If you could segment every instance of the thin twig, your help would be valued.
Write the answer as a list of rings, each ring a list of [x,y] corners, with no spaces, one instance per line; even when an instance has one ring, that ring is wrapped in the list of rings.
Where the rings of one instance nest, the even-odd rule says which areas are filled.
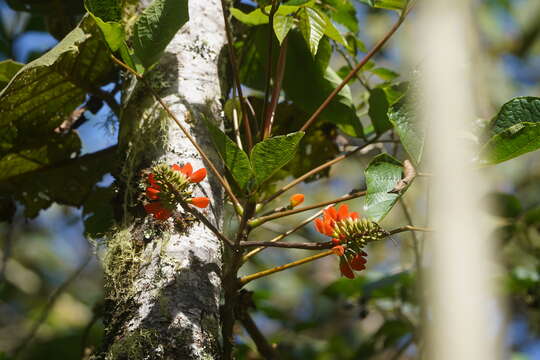
[[[388,235],[391,235],[403,232],[410,231],[414,233],[415,232],[432,232],[435,230],[431,228],[419,227],[410,225],[406,225],[392,230],[390,230]]]
[[[53,292],[39,316],[33,325],[29,333],[20,343],[13,352],[12,359],[16,359],[20,355],[23,350],[28,348],[29,343],[32,341],[40,327],[47,318],[59,297],[63,294],[76,278],[79,276],[90,261],[92,257],[92,252],[88,251],[87,255],[83,261],[69,277]]]
[[[183,133],[197,150],[225,190],[233,203],[235,209],[238,213],[242,209],[239,202],[227,181],[219,172],[216,167],[203,150],[183,125],[172,111],[151,86],[143,76],[126,64],[112,55],[111,56],[112,60],[132,74],[145,85],[145,86],[159,103],[166,112],[174,121],[176,123]]]
[[[276,11],[279,6],[277,0],[271,0],[271,7],[269,15],[268,13],[269,20],[268,45],[268,57],[267,66],[264,95],[263,108],[261,114],[262,119],[261,123],[264,123],[263,128],[263,133],[266,133],[266,126],[268,120],[266,117],[269,96],[270,94],[270,85],[273,73],[273,53],[274,33],[273,26],[274,20],[274,16]],[[263,6],[262,8],[263,13],[265,12]]]
[[[238,94],[240,101],[242,112],[243,123],[245,130],[247,142],[247,147],[248,153],[253,146],[253,140],[252,133],[249,121],[247,117],[247,111],[246,104],[242,89],[240,80],[238,63],[236,57],[234,50],[234,43],[230,26],[229,20],[226,13],[225,9],[227,8],[225,0],[221,0],[222,9],[224,21],[227,40],[227,44],[229,57],[231,64],[233,75],[234,81]]]
[[[240,244],[241,248],[258,247],[271,247],[290,248],[310,250],[319,250],[332,248],[334,246],[332,242],[316,243],[312,242],[296,243],[288,243],[268,241],[247,241]]]
[[[329,104],[334,98],[356,74],[386,43],[398,29],[401,25],[405,19],[406,15],[409,11],[404,11],[397,21],[392,27],[386,35],[379,41],[349,73],[343,80],[340,85],[335,88],[328,96],[325,100],[300,129],[300,131],[304,131],[313,124],[318,117],[326,108]]]
[[[210,230],[221,240],[231,248],[235,248],[235,244],[217,229],[206,217],[197,210],[190,206],[184,200],[178,199],[181,206],[184,210],[188,212],[194,216],[200,221]]]
[[[256,227],[268,221],[283,217],[318,208],[328,205],[334,204],[356,198],[366,195],[366,191],[358,191],[346,196],[312,205],[299,208],[295,209],[288,210],[252,219],[248,223],[251,228]]]
[[[280,266],[270,269],[259,272],[246,276],[242,277],[239,281],[242,286],[253,280],[278,272],[310,262],[330,255],[334,254],[333,250],[329,250],[324,252],[308,257]]]
[[[246,311],[238,317],[243,326],[254,342],[256,346],[258,351],[263,358],[267,360],[273,360],[278,358],[275,350],[262,333],[259,329],[256,324],[251,317]]]
[[[364,144],[333,159],[311,170],[287,184],[281,188],[260,203],[264,206],[288,190],[300,183],[306,179],[327,168],[353,155],[357,152],[374,143],[377,142],[378,136]]]
[[[268,241],[273,243],[280,241],[309,223],[322,214],[323,210],[321,210],[309,217],[304,220],[294,227],[295,228],[290,229],[283,233]],[[246,262],[247,260],[261,251],[265,249],[265,247],[259,247],[249,252],[243,256],[243,262]]]
[[[286,37],[283,42],[280,48],[280,52],[277,65],[277,72],[275,78],[273,91],[270,105],[267,110],[265,118],[264,131],[263,135],[263,139],[270,136],[274,120],[275,114],[276,109],[281,91],[286,61],[287,48],[288,40],[287,42],[288,37]]]

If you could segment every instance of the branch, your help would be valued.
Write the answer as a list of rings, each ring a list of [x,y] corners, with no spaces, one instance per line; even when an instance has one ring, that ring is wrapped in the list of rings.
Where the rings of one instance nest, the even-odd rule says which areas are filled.
[[[356,74],[386,43],[398,29],[404,21],[408,11],[404,11],[398,20],[384,37],[373,47],[347,76],[343,80],[340,85],[333,90],[328,96],[325,100],[300,129],[300,131],[304,131],[313,124],[318,117],[326,108],[329,104],[334,98]]]
[[[35,322],[27,336],[23,339],[13,352],[12,359],[16,359],[20,355],[22,351],[26,349],[35,336],[40,327],[47,318],[50,312],[58,299],[81,273],[90,261],[92,257],[92,252],[88,251],[86,257],[83,261],[69,277],[53,292],[44,308]]]
[[[271,247],[290,248],[310,250],[316,250],[329,249],[334,246],[332,242],[316,243],[311,242],[297,243],[285,243],[270,241],[247,241],[240,244],[241,248],[258,247]]]
[[[239,69],[238,64],[234,50],[232,32],[230,26],[229,20],[227,16],[225,11],[226,7],[225,0],[221,0],[224,21],[226,34],[227,38],[227,43],[229,58],[231,64],[233,75],[234,81],[239,97],[242,110],[243,125],[244,125],[247,141],[247,150],[249,154],[249,152],[253,146],[253,142],[252,133],[249,121],[247,117],[247,108],[245,99],[243,95],[239,74]]]
[[[257,349],[261,356],[268,360],[273,360],[278,358],[275,350],[273,346],[269,344],[267,340],[249,314],[245,311],[239,317],[239,319],[245,329],[255,343]]]
[[[310,262],[333,254],[335,253],[331,250],[329,250],[324,252],[308,257],[280,266],[253,274],[246,276],[242,277],[239,281],[242,286],[248,283],[253,280],[278,272]]]
[[[433,232],[434,230],[430,228],[418,227],[410,225],[406,225],[389,231],[389,235],[391,235],[403,232],[409,231],[416,232],[416,231],[421,232]]]
[[[267,110],[265,114],[265,122],[263,128],[263,139],[270,137],[273,124],[275,113],[279,98],[281,90],[285,67],[288,41],[287,42],[288,37],[286,37],[281,45],[280,50],[277,66],[277,72],[275,78],[273,91],[270,105]]]
[[[191,135],[168,106],[167,105],[150,85],[144,77],[129,66],[118,59],[115,56],[111,55],[113,61],[132,74],[145,85],[145,86],[159,103],[166,112],[174,121],[176,123],[183,133],[197,150],[225,190],[233,203],[234,207],[237,212],[242,209],[238,201],[226,179],[222,176],[213,163]]]
[[[304,207],[275,213],[265,216],[257,217],[259,218],[252,219],[248,222],[249,226],[253,228],[258,226],[268,221],[287,216],[314,209],[328,205],[334,204],[348,200],[360,197],[365,195],[367,191],[358,191],[346,196],[335,199],[329,201],[323,202],[317,204]]]

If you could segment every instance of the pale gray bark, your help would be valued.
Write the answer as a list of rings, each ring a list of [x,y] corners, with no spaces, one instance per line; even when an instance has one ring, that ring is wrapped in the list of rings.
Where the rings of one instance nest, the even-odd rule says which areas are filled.
[[[190,162],[195,170],[205,166],[196,150],[172,120],[167,117],[148,91],[140,84],[133,84],[126,92],[121,123],[119,147],[124,156],[123,167],[117,176],[122,188],[119,194],[123,215],[122,223],[108,241],[108,252],[104,260],[107,295],[105,324],[106,337],[101,356],[108,359],[220,359],[221,342],[219,305],[221,296],[222,244],[202,223],[192,221],[183,230],[169,222],[165,225],[153,220],[142,211],[141,194],[144,190],[140,171],[158,163],[179,164]],[[217,121],[221,115],[221,95],[218,65],[225,38],[222,10],[219,0],[197,0],[189,2],[190,19],[168,46],[158,67],[148,74],[149,81],[212,159],[217,162],[201,114]],[[209,220],[219,228],[222,221],[222,190],[209,170],[208,178],[195,189],[194,196],[208,196],[212,205],[204,212]]]

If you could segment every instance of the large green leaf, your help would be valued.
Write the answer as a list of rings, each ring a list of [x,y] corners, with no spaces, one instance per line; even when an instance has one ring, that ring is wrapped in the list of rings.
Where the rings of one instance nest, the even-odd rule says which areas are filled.
[[[241,149],[225,134],[214,124],[208,120],[206,122],[214,144],[218,152],[224,163],[241,189],[245,189],[253,175],[253,172],[247,154]]]
[[[279,15],[275,15],[273,24],[274,32],[280,44],[281,44],[291,29],[294,23],[294,21],[293,17],[289,16]]]
[[[400,138],[402,145],[409,155],[412,161],[417,165],[421,162],[423,154],[425,138],[425,132],[414,113],[411,105],[405,102],[396,104],[389,109],[388,116],[390,121],[394,126],[396,131]]]
[[[0,167],[4,168],[3,177],[12,176],[37,169],[77,155],[80,147],[77,134],[70,131],[66,134],[60,134],[57,129],[84,100],[87,93],[91,93],[111,80],[113,68],[107,47],[101,40],[94,22],[90,17],[86,17],[79,26],[72,31],[54,48],[36,60],[24,66],[0,93],[0,136]]]
[[[485,165],[496,164],[509,160],[526,153],[540,149],[540,123],[534,123],[526,122],[524,123],[518,123],[506,129],[492,137],[482,148],[480,152],[481,163]]]
[[[2,176],[0,180],[0,197],[7,196],[19,202],[25,206],[25,216],[30,217],[35,217],[41,209],[47,208],[52,202],[79,207],[87,198],[95,184],[108,172],[112,171],[115,163],[115,147],[104,150],[75,159],[69,159],[36,169],[15,175]],[[4,175],[3,170],[0,170],[0,174]]]
[[[289,35],[289,47],[287,53],[287,62],[283,84],[283,88],[287,97],[298,105],[304,111],[309,114],[313,113],[334,89],[341,83],[342,79],[327,65],[331,48],[327,41],[323,39],[320,44],[317,56],[313,59],[305,43],[297,31],[292,31]],[[362,127],[353,104],[350,88],[346,85],[320,115],[321,119],[335,124],[348,135],[359,137],[363,136]]]
[[[143,12],[138,18],[134,25],[133,32],[132,41],[135,54],[145,67],[147,68],[154,64],[161,56],[166,47],[181,27],[189,20],[188,5],[188,0],[154,0]]]
[[[9,59],[8,60],[0,61],[0,90],[4,88],[11,79],[24,65],[24,64],[19,63]]]
[[[380,88],[375,88],[370,91],[369,104],[369,109],[368,113],[370,117],[375,130],[377,134],[381,134],[393,127],[388,118],[388,110],[389,106],[385,91]]]
[[[332,11],[331,16],[332,20],[343,25],[348,28],[351,32],[356,33],[358,30],[358,21],[356,17],[356,10],[353,4],[348,0],[326,0],[325,2],[329,4]]]
[[[540,98],[534,97],[518,97],[509,101],[502,106],[498,114],[492,120],[488,128],[489,132],[489,137],[500,133],[519,123],[540,123]]]
[[[256,181],[260,185],[282,167],[292,160],[296,152],[298,145],[304,134],[304,132],[296,132],[291,134],[269,138],[255,145],[251,152],[251,162]]]
[[[523,154],[540,149],[540,98],[532,97],[519,97],[511,100],[503,105],[497,115],[492,119],[484,137],[485,141],[480,153],[480,157],[483,164],[494,164],[509,160]]]
[[[367,189],[364,206],[364,215],[369,219],[376,222],[382,220],[395,204],[401,194],[390,193],[402,178],[403,167],[399,161],[387,154],[380,154],[373,159],[365,170],[365,174]]]
[[[313,8],[305,7],[300,10],[299,15],[299,27],[302,34],[313,57],[317,52],[319,43],[324,34],[326,30],[327,25],[327,21],[322,13]]]

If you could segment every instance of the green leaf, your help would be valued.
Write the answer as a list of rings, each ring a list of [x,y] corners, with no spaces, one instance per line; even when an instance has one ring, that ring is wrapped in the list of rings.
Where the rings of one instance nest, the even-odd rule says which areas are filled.
[[[394,126],[396,131],[400,138],[402,145],[409,155],[414,164],[417,165],[421,162],[423,154],[425,138],[425,131],[418,122],[418,120],[413,111],[412,107],[407,103],[401,103],[393,106],[389,109],[388,116],[390,121]]]
[[[484,137],[487,139],[480,152],[480,156],[482,164],[494,164],[509,160],[525,153],[537,150],[540,146],[540,98],[532,97],[519,97],[511,100],[502,106],[499,112],[490,123]]]
[[[275,15],[274,17],[274,21],[273,26],[275,34],[280,44],[282,44],[283,41],[292,27],[294,23],[294,19],[290,16],[280,15]]]
[[[84,3],[85,7],[88,12],[101,19],[105,22],[116,22],[121,20],[121,9],[120,2],[116,0],[85,0]]]
[[[373,159],[365,170],[365,174],[367,189],[364,206],[364,215],[369,219],[376,222],[381,221],[391,209],[402,194],[389,193],[402,178],[403,167],[399,161],[387,154],[380,154]]]
[[[534,97],[518,97],[509,101],[502,106],[499,112],[490,123],[488,130],[490,137],[500,133],[520,123],[540,123],[540,98]]]
[[[257,25],[261,25],[269,23],[269,16],[263,13],[260,8],[254,10],[247,14],[236,8],[231,8],[231,15],[244,24],[256,26]],[[274,15],[274,17],[279,16],[286,16],[291,14],[297,11],[301,6],[297,6],[281,5],[278,9]],[[265,6],[265,12],[269,13],[271,9],[271,6]]]
[[[253,177],[253,173],[250,162],[246,153],[241,149],[225,134],[214,124],[210,120],[206,120],[206,123],[215,146],[226,167],[228,168],[231,174],[241,189],[245,189],[249,182]]]
[[[313,57],[316,55],[318,49],[319,43],[325,32],[327,27],[327,22],[324,16],[314,8],[305,7],[300,10],[299,15],[299,27],[302,34],[304,38]]]
[[[250,155],[252,167],[257,184],[260,185],[277,171],[289,162],[294,157],[298,145],[304,134],[304,132],[296,132],[287,135],[268,138],[254,146]]]
[[[0,128],[7,129],[0,132],[0,167],[7,169],[3,176],[11,176],[29,170],[34,170],[77,154],[80,146],[77,134],[73,132],[63,135],[55,131],[85,99],[86,94],[91,92],[112,80],[113,66],[109,56],[109,51],[98,35],[99,31],[90,17],[86,17],[78,27],[73,30],[58,44],[51,50],[39,58],[23,67],[0,93]],[[9,165],[13,161],[15,165]]]
[[[540,147],[540,123],[534,123],[527,122],[523,123],[518,123],[495,135],[481,148],[480,154],[481,164],[488,165],[500,163],[509,160],[526,153],[538,150]]]
[[[339,31],[334,25],[330,19],[323,13],[320,13],[326,21],[326,25],[324,34],[326,35],[333,40],[347,47],[348,45],[347,41]]]
[[[154,0],[143,12],[138,18],[134,26],[132,40],[134,50],[137,57],[146,68],[148,68],[158,61],[166,47],[181,27],[189,20],[188,5],[188,0]]]
[[[398,10],[404,10],[407,5],[408,0],[360,0],[361,2],[369,5],[372,7],[385,9]]]
[[[325,2],[329,4],[331,8],[332,12],[331,16],[332,20],[343,25],[348,28],[351,32],[356,33],[358,30],[358,22],[356,16],[356,10],[353,4],[348,0],[326,0]]]
[[[10,59],[6,60],[0,62],[0,90],[4,88],[11,79],[24,65],[24,64],[16,62]]]
[[[90,14],[94,19],[111,51],[115,52],[124,44],[125,36],[124,28],[121,23],[110,21],[105,23],[101,18],[97,17],[90,12]]]
[[[369,71],[382,79],[388,81],[394,80],[395,78],[399,77],[399,74],[389,69],[385,68],[376,68]]]
[[[95,184],[107,173],[112,171],[115,163],[115,148],[110,148],[74,159],[69,159],[48,164],[32,170],[28,169],[24,172],[18,171],[11,171],[9,176],[2,176],[0,180],[0,197],[6,194],[25,206],[25,217],[35,217],[41,209],[47,208],[53,201],[64,205],[79,206],[87,199]],[[2,168],[0,174],[4,175]]]
[[[94,188],[84,203],[83,214],[85,230],[85,235],[91,238],[97,238],[102,237],[111,229],[114,224],[114,211],[113,206],[115,195],[116,195],[112,186],[106,188],[98,187]]]
[[[368,113],[371,119],[373,125],[377,134],[381,134],[388,130],[392,128],[392,124],[389,120],[387,115],[389,106],[386,96],[386,94],[384,90],[380,88],[375,88],[370,91],[369,104],[369,109]]]

